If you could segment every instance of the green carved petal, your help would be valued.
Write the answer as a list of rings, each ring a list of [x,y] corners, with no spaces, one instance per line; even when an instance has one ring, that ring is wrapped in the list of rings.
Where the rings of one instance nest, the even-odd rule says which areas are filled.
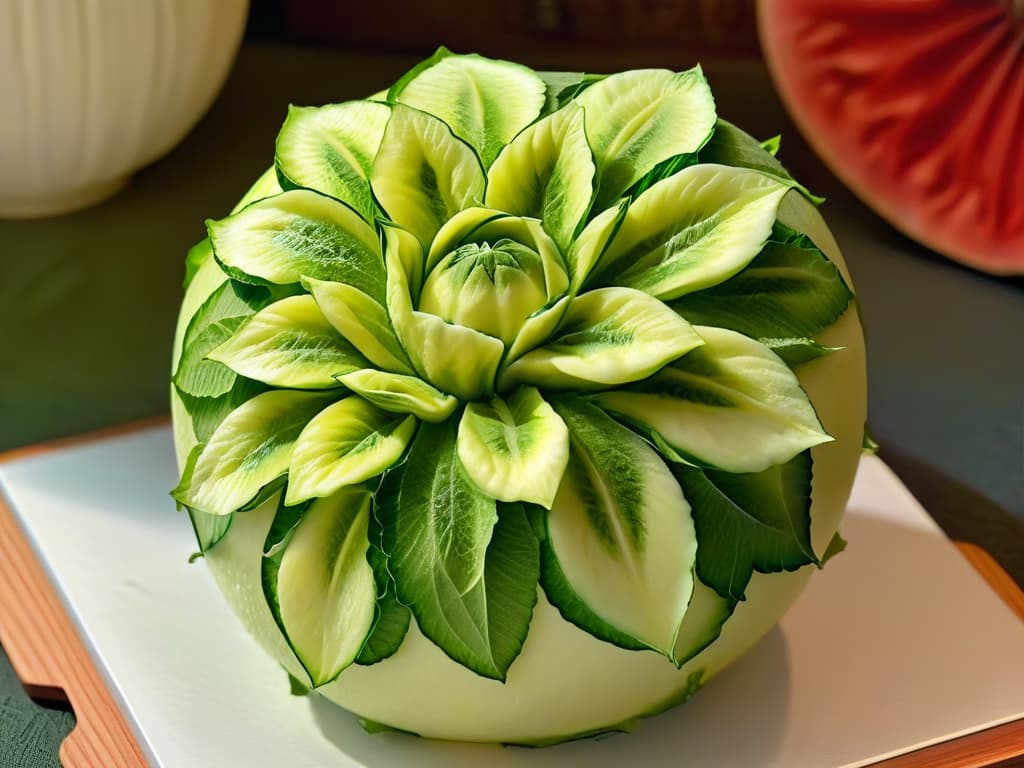
[[[376,602],[373,572],[365,556],[369,545],[367,531],[372,496],[363,489],[345,489],[333,496],[315,501],[302,517],[283,552],[277,574],[277,598],[282,622],[289,641],[309,675],[314,687],[329,683],[354,661],[373,626]]]
[[[603,408],[654,431],[680,454],[724,471],[738,473],[757,472],[789,460],[807,448],[833,440],[821,427],[810,401],[786,363],[761,343],[734,331],[706,326],[695,326],[705,343],[649,379],[624,389],[595,395],[595,401]]]
[[[338,386],[334,376],[368,367],[369,363],[327,320],[312,296],[300,295],[279,300],[253,315],[224,343],[209,354],[209,359],[221,362],[237,373],[272,386],[300,389],[323,389]]]
[[[727,601],[745,600],[745,590],[753,571],[772,573],[784,570],[793,571],[805,565],[819,562],[812,548],[810,537],[810,519],[812,463],[809,452],[803,452],[787,462],[756,473],[731,473],[680,464],[669,465],[694,507],[694,520],[700,543],[695,569],[701,581]]]
[[[528,317],[521,327],[515,340],[508,349],[503,365],[507,366],[529,351],[542,344],[549,338],[562,320],[569,306],[572,297],[564,296],[554,303]]]
[[[392,221],[413,233],[426,249],[442,225],[457,212],[479,204],[484,195],[485,175],[472,148],[454,136],[446,124],[430,114],[403,105],[395,105],[372,169],[371,184],[374,194]]]
[[[673,308],[693,323],[729,328],[761,340],[812,337],[834,323],[848,308],[853,296],[837,269],[808,238],[797,233],[777,231],[753,261],[740,273],[720,284],[683,296],[672,303]],[[794,238],[783,242],[777,241],[780,236]]]
[[[372,363],[377,367],[385,370],[408,374],[412,373],[411,365],[396,335],[385,307],[361,291],[347,284],[305,279],[302,284],[312,295],[329,323]]]
[[[395,595],[392,586],[377,602],[377,615],[373,629],[356,659],[356,663],[362,665],[371,665],[384,660],[395,654],[401,646],[407,634],[411,619],[411,613],[408,608],[400,603]]]
[[[483,492],[501,501],[527,501],[550,509],[568,460],[569,436],[564,423],[534,387],[525,387],[506,399],[496,398],[487,403],[469,403],[460,421],[457,442],[458,455],[467,474]]]
[[[677,666],[681,666],[706,648],[719,637],[725,623],[732,614],[737,603],[735,599],[722,597],[715,590],[701,582],[699,578],[695,578],[693,593],[677,637],[672,657]],[[694,510],[694,517],[698,515],[698,510]]]
[[[696,165],[684,169],[647,190],[630,205],[621,225],[591,276],[597,283],[629,286],[666,300],[720,283],[738,273],[755,258],[770,235],[780,203],[790,186],[758,172],[715,165]]]
[[[254,498],[264,486],[283,475],[288,469],[295,441],[306,424],[336,396],[332,393],[313,393],[290,390],[276,390],[257,395],[238,407],[223,420],[197,458],[191,475],[185,477],[172,494],[175,499],[186,506],[214,515],[230,514]]]
[[[400,601],[409,606],[421,631],[451,658],[483,676],[504,681],[508,668],[522,649],[537,596],[539,557],[537,539],[521,504],[503,504],[487,497],[468,479],[456,455],[453,419],[442,424],[422,424],[406,461],[386,476],[378,495],[378,512],[383,531],[382,542]]]
[[[584,128],[584,110],[573,104],[542,119],[526,128],[502,151],[488,172],[488,186],[485,201],[488,206],[515,214],[540,219],[563,253],[568,250],[578,225],[588,211],[593,193],[595,166]]]
[[[349,396],[329,406],[315,416],[305,427],[297,438],[290,462],[286,504],[293,505],[310,498],[328,496],[344,486],[354,485],[379,475],[399,460],[416,430],[415,417],[397,415],[380,409],[358,396]]]
[[[468,593],[483,578],[486,549],[497,517],[495,502],[473,484],[459,461],[456,451],[454,422],[421,425],[407,460],[395,471],[397,488],[392,486],[389,473],[381,490],[382,509],[393,503],[397,508],[382,510],[384,548],[389,557],[389,567],[398,585],[400,598],[415,610],[415,598],[407,589],[411,583],[432,579],[433,572],[449,581],[459,595]]]
[[[219,221],[208,221],[207,225],[216,258],[231,276],[246,282],[263,281],[279,284],[295,284],[303,277],[347,283],[381,301],[384,297],[384,268],[377,233],[354,210],[336,200],[309,190],[292,190],[253,203],[238,213]]]
[[[438,389],[464,400],[475,400],[488,397],[493,393],[496,374],[505,348],[501,340],[472,329],[450,324],[435,316],[420,312],[412,312],[405,326],[398,329],[403,343],[417,371]]]
[[[426,272],[430,272],[442,258],[462,244],[468,241],[473,232],[486,223],[493,220],[506,218],[510,215],[490,208],[480,207],[471,207],[457,213],[441,227],[433,239],[425,262]]]
[[[597,163],[600,182],[594,210],[600,210],[610,204],[658,163],[674,156],[697,151],[710,138],[716,119],[714,99],[701,69],[697,67],[680,73],[663,70],[637,70],[611,75],[586,88],[576,99],[587,114],[587,134]]]
[[[809,338],[803,337],[799,338],[789,337],[787,338],[759,338],[758,340],[770,349],[791,367],[831,354],[844,348],[840,346],[831,347],[823,345]]]
[[[351,101],[314,108],[290,106],[276,143],[276,166],[283,185],[289,188],[303,187],[318,190],[350,205],[368,222],[372,222],[377,211],[370,191],[369,176],[373,161],[379,147],[391,109],[386,105],[370,101]]]
[[[433,422],[442,421],[452,414],[459,404],[457,398],[440,391],[417,377],[366,369],[338,377],[341,383],[381,409],[393,413],[410,414],[424,421]]]
[[[424,278],[424,257],[423,248],[413,234],[395,225],[382,222],[385,257],[385,268],[387,277],[386,304],[393,327],[397,329],[401,321],[405,320],[413,309],[413,301],[418,297]]]
[[[567,260],[570,276],[570,291],[578,292],[597,264],[612,238],[624,220],[628,205],[627,201],[623,201],[618,206],[606,210],[593,219],[584,229],[572,244],[567,254]]]
[[[552,403],[570,431],[570,458],[566,474],[547,520],[547,543],[571,592],[565,595],[548,583],[543,586],[555,607],[580,599],[601,621],[643,645],[672,658],[677,634],[691,597],[697,540],[689,506],[676,480],[655,451],[645,441],[591,405],[573,396],[558,396]]]
[[[583,294],[572,300],[560,327],[548,343],[524,355],[507,368],[500,383],[503,389],[517,382],[531,383],[542,387],[574,389],[600,389],[646,378],[663,366],[702,344],[702,339],[689,324],[659,301],[641,292],[626,288],[603,288]]]
[[[820,204],[825,199],[814,195],[801,185],[797,184],[787,170],[774,156],[779,146],[779,136],[761,143],[728,121],[718,118],[713,135],[700,151],[699,160],[703,163],[712,163],[752,169],[773,176],[786,183],[791,184],[813,202]]]
[[[477,55],[454,55],[444,48],[396,84],[388,95],[391,99],[435,115],[445,121],[454,133],[476,149],[485,167],[489,166],[502,147],[538,116],[545,101],[545,86],[543,81],[528,68],[511,62],[488,59]]]
[[[230,392],[235,384],[237,375],[221,363],[207,359],[207,355],[229,339],[246,320],[270,301],[270,293],[266,288],[225,280],[200,307],[190,321],[184,335],[182,350],[173,381],[179,392],[195,397],[215,398]]]

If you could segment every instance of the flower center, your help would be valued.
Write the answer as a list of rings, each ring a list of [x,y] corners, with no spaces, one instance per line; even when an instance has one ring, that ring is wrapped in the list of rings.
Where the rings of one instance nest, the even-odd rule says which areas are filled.
[[[494,242],[468,243],[460,246],[442,258],[427,277],[421,293],[419,309],[453,323],[474,329],[501,339],[507,345],[511,344],[525,320],[548,302],[548,297],[542,257],[533,249],[509,238],[500,238]]]

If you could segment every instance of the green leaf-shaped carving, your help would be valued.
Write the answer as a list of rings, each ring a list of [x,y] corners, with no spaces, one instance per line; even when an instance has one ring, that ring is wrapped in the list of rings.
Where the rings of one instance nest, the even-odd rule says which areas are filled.
[[[421,425],[406,461],[386,476],[378,495],[383,544],[400,601],[409,606],[422,632],[453,659],[483,676],[502,680],[523,645],[534,605],[539,566],[537,540],[521,504],[499,505],[470,482],[456,454],[454,425],[450,422]]]
[[[737,603],[735,599],[723,597],[710,587],[706,586],[699,578],[695,578],[693,592],[673,649],[673,661],[680,667],[701,652],[719,637],[725,623],[732,614]],[[695,519],[698,513],[695,509],[692,513]],[[698,560],[700,557],[700,548],[698,547]]]
[[[693,328],[659,301],[641,292],[626,288],[605,288],[588,292],[572,300],[558,330],[549,342],[526,354],[510,365],[504,375],[503,387],[518,381],[552,388],[597,389],[641,379],[703,343]]]
[[[374,194],[391,221],[413,233],[424,247],[428,246],[440,227],[457,212],[480,203],[484,195],[485,179],[484,172],[473,149],[454,135],[446,124],[432,115],[407,106],[394,105],[371,175],[371,184]]]
[[[725,599],[744,600],[746,587],[754,570],[765,573],[796,569],[804,565],[817,562],[810,540],[810,504],[811,460],[808,452],[803,452],[788,462],[757,473],[731,473],[672,463],[672,470],[693,506],[693,516],[700,545],[695,566],[700,579]]]
[[[241,211],[220,221],[209,221],[207,225],[216,258],[232,277],[246,282],[263,281],[284,285],[297,283],[304,277],[350,284],[378,301],[384,301],[385,272],[377,233],[354,210],[332,198],[307,190],[293,190],[255,202]]]
[[[759,142],[730,122],[719,118],[716,123],[714,132],[708,142],[699,152],[700,162],[727,165],[734,167],[749,168],[775,177],[786,183],[790,183],[812,201],[818,203],[822,203],[824,199],[811,194],[802,186],[795,182],[787,170],[775,157],[779,147],[779,136],[764,142]]]
[[[458,399],[439,390],[416,377],[369,369],[365,369],[338,377],[341,383],[384,411],[402,414],[411,414],[424,421],[435,422],[443,421],[451,415],[458,406]]]
[[[334,398],[333,394],[287,390],[273,390],[253,397],[235,410],[222,422],[198,455],[191,473],[184,477],[172,494],[176,500],[185,505],[213,515],[228,515],[243,506],[257,495],[264,486],[287,472],[296,438],[311,418]]]
[[[679,627],[687,608],[693,586],[692,570],[698,546],[688,502],[664,462],[646,442],[590,404],[571,396],[560,396],[554,400],[555,409],[567,424],[570,434],[570,462],[547,521],[545,547],[549,548],[572,594],[565,596],[556,584],[544,583],[548,598],[570,620],[593,632],[586,616],[572,611],[574,596],[606,624],[640,644],[672,657]]]
[[[532,502],[549,509],[552,504],[568,460],[569,438],[565,424],[534,387],[523,387],[507,399],[495,398],[487,403],[469,403],[459,423],[457,443],[458,455],[467,474],[482,491],[498,500]]]
[[[490,207],[518,215],[538,218],[564,253],[569,249],[577,227],[588,211],[593,193],[594,163],[584,127],[584,111],[578,105],[571,105],[544,118],[525,129],[503,150],[489,170],[486,204]]]
[[[752,261],[770,235],[780,203],[789,187],[772,178],[756,172],[714,165],[689,166],[652,187],[633,202],[591,276],[591,283],[626,285],[665,300],[717,284],[739,272]]]
[[[288,115],[277,138],[275,160],[279,179],[285,188],[303,187],[320,191],[348,204],[366,220],[372,222],[377,211],[370,191],[369,176],[391,110],[387,105],[371,101],[351,101],[320,107],[289,107]]]
[[[373,625],[376,602],[373,572],[366,558],[368,546],[367,529],[372,497],[365,489],[346,488],[333,495],[315,500],[303,516],[283,551],[277,575],[277,596],[281,618],[288,640],[308,673],[314,687],[329,683],[354,661]]]
[[[586,112],[587,135],[595,157],[599,174],[599,186],[595,206],[596,211],[605,208],[658,163],[676,155],[695,152],[705,143],[712,133],[716,117],[714,100],[700,67],[679,73],[663,70],[638,70],[611,75],[585,89],[575,100]]]
[[[238,375],[222,363],[207,359],[207,355],[229,339],[243,322],[270,301],[270,294],[267,289],[227,280],[215,290],[194,315],[185,332],[181,355],[173,381],[179,392],[195,397],[214,398],[230,392]]]
[[[313,417],[298,436],[290,461],[286,503],[292,505],[310,498],[327,496],[344,486],[357,484],[381,474],[400,458],[416,430],[416,418],[382,411],[361,397],[349,396],[329,406]]]
[[[308,279],[303,279],[303,285],[313,296],[329,323],[363,355],[376,366],[385,370],[408,374],[412,373],[411,365],[395,333],[385,307],[379,302],[349,284]]]
[[[729,280],[677,299],[670,305],[691,322],[729,328],[759,339],[810,338],[835,322],[845,311],[854,297],[835,266],[805,237],[794,242],[777,242],[773,236],[747,268]]]
[[[407,633],[412,616],[408,608],[400,603],[391,589],[377,600],[377,617],[371,632],[355,660],[359,665],[372,665],[392,656],[401,645]]]
[[[822,428],[812,407],[794,374],[781,359],[760,343],[734,331],[704,326],[695,327],[706,343],[648,379],[620,390],[597,394],[593,400],[601,407],[655,432],[680,454],[717,469],[741,473],[756,472],[787,461],[804,450],[832,439]]]
[[[389,93],[390,99],[433,114],[448,124],[453,132],[477,151],[486,169],[504,145],[538,116],[545,101],[545,84],[531,69],[506,61],[497,61],[474,55],[455,55],[442,47],[433,57],[425,61],[398,82]]]
[[[300,389],[323,389],[337,386],[336,376],[368,367],[369,363],[326,319],[312,296],[302,295],[282,299],[261,310],[246,320],[228,340],[209,354],[208,358],[222,363],[241,375],[273,386]]]

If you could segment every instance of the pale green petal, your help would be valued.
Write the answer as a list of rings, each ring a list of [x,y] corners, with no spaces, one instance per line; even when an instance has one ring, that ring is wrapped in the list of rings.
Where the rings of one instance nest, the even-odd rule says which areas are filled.
[[[458,399],[439,390],[416,377],[366,369],[348,374],[338,379],[342,384],[383,410],[395,413],[411,414],[425,421],[432,422],[442,421],[452,414],[458,405]]]
[[[358,396],[349,396],[327,407],[312,419],[297,438],[290,463],[286,503],[293,505],[310,498],[328,496],[344,486],[357,484],[381,474],[400,458],[416,429],[416,419],[411,416],[403,417],[380,409]]]
[[[469,240],[473,232],[486,222],[500,218],[506,218],[508,214],[490,208],[480,207],[471,207],[457,213],[441,227],[432,241],[425,263],[427,272],[431,271],[441,259],[460,245]]]
[[[433,114],[445,121],[455,134],[477,150],[485,167],[489,166],[502,147],[538,116],[545,100],[545,87],[543,81],[527,67],[507,61],[493,60],[475,55],[455,55],[443,50],[394,86],[390,94],[393,99]]]
[[[433,315],[414,311],[399,333],[416,370],[428,381],[441,390],[464,400],[474,400],[493,395],[496,372],[504,351],[504,346],[501,340],[472,329],[450,324]]]
[[[780,358],[758,342],[734,331],[706,326],[694,326],[706,343],[649,379],[624,390],[599,394],[594,400],[603,408],[655,431],[675,450],[700,462],[733,473],[758,472],[787,461],[808,448],[832,440],[820,424],[812,406],[794,374]]]
[[[667,300],[720,283],[738,273],[754,259],[770,235],[780,203],[790,187],[778,180],[755,171],[706,164],[688,167],[650,188],[633,202],[591,276],[591,283],[629,286]]]
[[[585,108],[587,134],[597,162],[600,182],[595,209],[600,210],[610,204],[659,162],[678,155],[696,152],[711,136],[716,120],[714,99],[701,69],[697,67],[680,73],[653,69],[628,71],[609,76],[585,89],[575,100]]]
[[[528,318],[523,324],[515,340],[508,349],[503,365],[507,366],[531,350],[544,343],[554,332],[563,318],[569,306],[571,300],[571,296],[564,296],[553,304],[539,311]]]
[[[337,331],[378,368],[399,373],[412,373],[411,365],[395,333],[385,307],[354,287],[340,283],[305,279],[302,284],[312,295],[326,318]]]
[[[553,401],[570,432],[570,461],[547,521],[546,554],[563,579],[544,581],[548,598],[567,618],[590,632],[590,617],[671,658],[679,628],[691,596],[697,541],[689,506],[679,486],[657,453],[641,438],[578,398],[561,396]],[[578,601],[586,607],[579,611]]]
[[[485,493],[501,501],[528,501],[550,509],[568,460],[569,436],[565,424],[534,387],[518,389],[509,399],[495,398],[488,403],[469,403],[460,421],[457,440],[457,451],[463,466],[470,478]]]
[[[391,225],[385,228],[385,255],[388,276],[387,299],[389,314],[396,332],[416,371],[430,383],[444,392],[466,400],[471,400],[492,395],[496,370],[505,348],[500,340],[474,330],[448,324],[435,316],[413,310],[403,253],[419,253],[417,240],[407,231]]]
[[[401,342],[401,329],[409,322],[413,309],[413,298],[409,264],[414,271],[417,256],[422,257],[422,249],[414,236],[407,231],[395,226],[384,226],[385,262],[387,278],[386,303],[391,322]]]
[[[617,206],[605,210],[591,221],[574,241],[567,254],[567,261],[571,278],[571,291],[578,292],[599,261],[610,241],[625,217],[628,203],[624,201]]]
[[[506,369],[501,381],[502,390],[518,382],[535,384],[542,387],[572,389],[600,389],[642,379],[703,343],[700,337],[688,323],[659,301],[641,292],[626,288],[605,288],[586,293],[572,300],[560,327],[548,343],[524,355]]]
[[[454,136],[446,124],[430,114],[405,106],[395,105],[372,169],[371,184],[374,194],[392,221],[413,233],[426,249],[442,225],[457,212],[479,204],[483,197],[485,184],[484,172],[472,148]]]
[[[217,428],[198,456],[191,473],[186,472],[172,496],[182,504],[209,514],[224,515],[232,513],[252,500],[263,487],[287,472],[295,441],[310,419],[337,396],[332,393],[313,393],[290,390],[274,390],[255,396],[230,413]]]
[[[334,496],[316,501],[303,516],[282,555],[277,575],[276,593],[282,622],[289,641],[309,675],[314,687],[330,682],[352,663],[373,626],[376,604],[373,573],[366,557],[369,542],[367,534],[371,502],[371,495],[363,489],[345,489]]]
[[[327,320],[311,295],[298,295],[279,300],[253,315],[224,343],[208,354],[209,359],[223,363],[240,375],[274,386],[301,389],[322,389],[337,386],[335,376],[370,366],[368,362]]]
[[[573,103],[526,128],[502,151],[488,172],[488,186],[485,201],[488,206],[515,214],[539,218],[564,254],[568,250],[578,225],[588,211],[593,192],[595,166],[584,128],[584,110]]]
[[[315,189],[349,204],[371,223],[377,211],[370,190],[369,176],[373,161],[379,147],[390,112],[388,105],[369,101],[350,101],[321,107],[289,107],[288,115],[276,140],[276,165],[278,172],[289,186]]]
[[[384,300],[384,272],[378,237],[374,229],[349,207],[328,197],[309,190],[292,190],[253,203],[238,213],[220,221],[208,221],[207,226],[216,257],[230,275],[245,282],[253,282],[253,278],[277,284],[297,284],[303,276],[350,284],[374,298]]]

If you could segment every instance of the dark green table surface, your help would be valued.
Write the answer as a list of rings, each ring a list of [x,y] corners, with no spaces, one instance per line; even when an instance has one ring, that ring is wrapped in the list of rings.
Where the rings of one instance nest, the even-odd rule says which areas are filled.
[[[139,173],[122,193],[98,207],[59,218],[0,222],[0,329],[5,363],[0,371],[0,451],[166,412],[170,353],[186,249],[204,235],[203,219],[225,215],[253,178],[272,162],[273,140],[289,103],[318,104],[364,96],[392,82],[413,59],[247,44],[219,100],[190,136],[167,157]],[[862,302],[868,345],[871,427],[887,459],[952,537],[975,541],[990,551],[1021,585],[1024,580],[1024,281],[987,277],[944,260],[899,234],[850,195],[807,149],[781,107],[766,73],[759,63],[704,63],[722,114],[760,136],[783,134],[781,158],[808,187],[829,198],[823,210],[844,250]],[[0,657],[0,767],[56,765],[56,747],[73,720],[66,712],[34,708]]]

